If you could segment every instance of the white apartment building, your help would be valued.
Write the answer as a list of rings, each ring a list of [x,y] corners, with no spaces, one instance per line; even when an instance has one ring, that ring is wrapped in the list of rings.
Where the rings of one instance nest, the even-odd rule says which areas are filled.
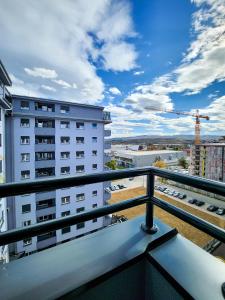
[[[0,183],[4,183],[5,181],[5,113],[12,107],[7,99],[9,97],[9,93],[7,89],[6,88],[7,86],[11,86],[11,81],[8,74],[3,65],[1,61],[0,62]],[[8,229],[7,220],[7,207],[6,198],[0,198],[0,232],[5,231]],[[0,263],[3,262],[8,262],[9,260],[8,246],[6,245],[4,246],[0,246]]]
[[[104,129],[104,125],[111,122],[109,113],[103,111],[102,107],[61,101],[11,95],[12,108],[12,114],[6,117],[7,182],[14,181],[18,182],[55,177],[77,176],[82,174],[103,172],[106,160],[108,159],[103,150],[110,148],[110,144],[104,141],[104,136],[110,136],[110,131]],[[27,194],[8,198],[8,229],[25,226],[86,211],[104,205],[110,196],[105,190],[109,183],[98,183],[89,185],[62,189],[41,193]],[[59,230],[17,242],[10,251],[16,254],[25,255],[47,248],[85,234],[103,227],[108,221],[102,217]]]

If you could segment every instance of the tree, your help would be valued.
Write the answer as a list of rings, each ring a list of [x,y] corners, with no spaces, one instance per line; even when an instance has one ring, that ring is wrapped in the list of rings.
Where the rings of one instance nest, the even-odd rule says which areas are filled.
[[[161,168],[167,168],[167,166],[166,162],[165,162],[161,160],[156,160],[158,161],[155,161],[153,165],[156,167]]]
[[[114,170],[116,170],[117,166],[117,164],[115,160],[110,160],[112,161],[107,162],[105,165],[111,169]]]
[[[188,167],[188,163],[186,159],[184,158],[186,157],[181,157],[178,161],[178,165],[185,169],[189,168]]]

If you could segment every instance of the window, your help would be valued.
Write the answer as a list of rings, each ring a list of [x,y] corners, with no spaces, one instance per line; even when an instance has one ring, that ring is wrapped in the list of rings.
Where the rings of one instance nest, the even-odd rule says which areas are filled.
[[[84,144],[84,137],[76,137],[76,143],[79,144]]]
[[[66,175],[70,174],[70,167],[61,167],[61,175]]]
[[[92,191],[92,196],[97,196],[97,190],[93,190],[95,191]]]
[[[21,171],[21,179],[29,179],[30,177],[30,170],[23,170],[25,171]]]
[[[60,112],[63,113],[69,113],[69,109],[70,111],[69,106],[66,106],[62,105],[60,107]]]
[[[92,137],[92,142],[96,143],[97,141],[97,137]]]
[[[72,230],[71,229],[69,225],[68,227],[66,227],[62,229],[61,228],[61,233],[64,234],[68,233]]]
[[[38,217],[37,220],[38,223],[50,220],[55,219],[55,214],[48,214],[50,215],[46,215]]]
[[[30,120],[28,119],[21,119],[20,122],[20,126],[23,127],[30,127]]]
[[[31,204],[24,204],[26,205],[22,205],[22,213],[25,214],[23,213],[27,213],[31,212]]]
[[[92,156],[97,156],[97,150],[93,150],[92,152]]]
[[[97,164],[92,164],[92,169],[96,170],[97,168]]]
[[[62,205],[67,204],[71,203],[70,202],[70,196],[63,196],[65,197],[61,197],[61,203]]]
[[[53,167],[49,167],[51,168],[39,168],[35,170],[35,173],[37,178],[40,177],[54,176],[55,174],[55,168]]]
[[[77,173],[81,173],[85,171],[84,165],[79,165],[77,166],[76,167],[76,171]]]
[[[83,222],[79,223],[76,225],[76,227],[77,229],[81,229],[85,227],[85,223]]]
[[[55,120],[47,119],[35,119],[35,127],[42,128],[55,128]]]
[[[70,126],[70,122],[68,121],[61,121],[60,124],[60,128],[65,129],[65,128],[69,128]]]
[[[97,127],[97,123],[92,123],[92,128],[96,129]]]
[[[79,129],[84,129],[84,123],[82,122],[76,122],[76,128]]]
[[[38,144],[55,144],[55,137],[53,136],[35,136],[35,143]]]
[[[95,218],[91,221],[94,223],[97,222],[97,218]]]
[[[36,161],[51,160],[55,160],[55,152],[35,152],[35,159]]]
[[[23,242],[23,246],[27,246],[32,244],[32,238],[26,238],[28,239],[24,239]]]
[[[70,211],[65,211],[61,213],[61,217],[69,216],[70,215]]]
[[[21,136],[20,140],[21,142],[20,143],[24,145],[26,144],[30,144],[30,137],[28,136]]]
[[[84,151],[76,151],[76,158],[84,158]]]
[[[44,103],[40,102],[36,102],[35,105],[35,110],[42,111],[54,112],[55,110],[54,104]]]
[[[83,193],[79,193],[81,194],[76,194],[76,201],[81,201],[85,200],[85,194]]]
[[[42,235],[37,236],[37,242],[38,242],[51,238],[56,236],[56,232],[54,231],[51,232],[42,234]]]
[[[70,137],[63,136],[62,138],[61,136],[61,144],[69,144],[70,142]]]
[[[28,221],[24,221],[22,224],[24,227],[27,226],[31,225],[31,220],[26,220]]]
[[[21,162],[29,162],[30,160],[30,153],[21,153]]]
[[[70,157],[70,152],[61,152],[60,154],[60,158],[63,159],[69,159]]]
[[[78,213],[83,212],[85,209],[85,207],[79,207],[81,208],[77,208],[76,211]]]
[[[29,102],[27,101],[21,101],[20,108],[21,106],[21,109],[25,110],[29,110]]]
[[[96,203],[91,206],[94,208],[96,208],[97,207],[97,203]]]

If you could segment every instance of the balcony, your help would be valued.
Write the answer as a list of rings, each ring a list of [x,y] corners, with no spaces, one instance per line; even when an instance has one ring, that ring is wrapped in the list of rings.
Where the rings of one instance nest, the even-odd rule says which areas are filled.
[[[0,286],[2,299],[99,299],[130,299],[134,300],[145,299],[223,299],[223,289],[225,278],[225,264],[180,235],[175,228],[171,228],[153,217],[153,209],[155,205],[224,243],[225,239],[225,230],[203,220],[161,199],[154,196],[154,177],[156,176],[168,179],[197,188],[225,196],[225,184],[218,182],[203,179],[151,167],[135,169],[124,170],[70,177],[66,180],[58,178],[24,183],[6,184],[0,185],[0,198],[27,193],[43,192],[50,188],[55,189],[95,183],[137,176],[147,175],[147,194],[129,200],[58,219],[0,233],[0,246],[38,235],[38,245],[45,240],[54,239],[54,235],[47,233],[60,229],[127,209],[146,203],[146,215],[117,225],[111,226],[77,240],[76,239],[41,252],[4,265],[0,267]],[[45,247],[49,246],[46,241]]]
[[[110,137],[111,135],[111,130],[104,130],[104,137]]]
[[[45,177],[55,176],[55,168],[53,167],[49,168],[39,168],[35,170],[36,178]]]
[[[105,124],[108,124],[112,122],[111,120],[111,116],[110,112],[106,111],[103,111],[103,119]]]

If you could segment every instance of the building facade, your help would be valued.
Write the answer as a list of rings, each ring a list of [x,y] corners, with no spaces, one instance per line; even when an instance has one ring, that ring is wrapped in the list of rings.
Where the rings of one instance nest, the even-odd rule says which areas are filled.
[[[7,89],[8,86],[11,86],[11,82],[10,78],[1,61],[0,62],[0,183],[4,183],[5,181],[5,115],[7,111],[11,109],[11,105],[9,101],[8,102],[9,93]],[[7,205],[6,198],[1,198],[0,201],[0,232],[5,231],[8,229],[7,218]],[[8,262],[9,260],[8,246],[6,245],[4,246],[0,246],[0,262]]]
[[[142,167],[149,166],[153,165],[156,160],[163,160],[169,166],[173,166],[178,164],[178,160],[182,157],[186,156],[185,155],[183,151],[164,150],[148,151],[142,151],[122,150],[117,150],[119,151],[114,151],[113,156],[114,154],[114,159],[116,160],[118,165],[127,168],[138,167]]]
[[[110,131],[104,130],[104,125],[110,122],[110,115],[100,107],[88,105],[76,104],[70,102],[58,101],[12,95],[12,113],[6,117],[7,182],[14,181],[18,182],[55,177],[62,177],[101,172],[104,170],[104,166],[107,156],[104,152],[105,149],[110,148],[110,144],[104,142],[104,137],[110,135]],[[105,190],[109,183],[99,183],[88,185],[57,190],[43,193],[37,193],[13,197],[8,199],[8,228],[28,226],[32,224],[79,213],[104,205],[110,196]],[[106,224],[105,218],[99,218],[94,220],[79,224],[18,242],[10,249],[16,254],[29,254],[39,250],[44,249],[100,228]]]
[[[208,179],[220,181],[225,182],[225,160],[224,156],[225,150],[225,143],[210,143],[206,144],[202,144],[193,146],[191,150],[191,173],[194,175],[207,178]]]

